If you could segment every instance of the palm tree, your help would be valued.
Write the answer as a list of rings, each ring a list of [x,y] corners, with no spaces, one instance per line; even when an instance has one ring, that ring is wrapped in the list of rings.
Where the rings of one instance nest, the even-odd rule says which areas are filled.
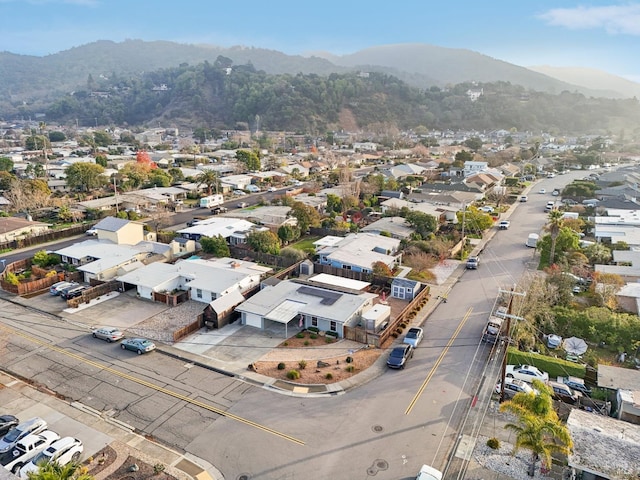
[[[72,462],[62,466],[55,462],[51,463],[47,462],[40,465],[37,470],[28,473],[29,480],[94,480],[93,476],[86,473],[86,469],[80,466],[79,464]]]
[[[208,195],[212,195],[212,190],[215,185],[216,193],[217,193],[219,184],[218,175],[216,171],[209,169],[204,169],[201,173],[196,176],[196,180],[199,186],[201,185],[205,185],[208,191]]]
[[[564,222],[563,216],[563,212],[556,210],[552,210],[549,214],[548,218],[549,222],[546,228],[550,233],[551,240],[551,244],[549,260],[549,265],[553,265],[555,257],[555,253],[556,241]]]
[[[532,451],[532,461],[529,474],[533,476],[536,462],[540,457],[548,467],[552,463],[552,453],[560,453],[568,455],[573,447],[573,443],[568,429],[559,419],[553,407],[550,387],[535,379],[532,384],[538,393],[520,393],[515,395],[512,400],[505,402],[500,406],[500,410],[514,414],[518,419],[518,423],[511,423],[504,426],[516,433],[516,441],[514,447],[514,453],[522,448]]]

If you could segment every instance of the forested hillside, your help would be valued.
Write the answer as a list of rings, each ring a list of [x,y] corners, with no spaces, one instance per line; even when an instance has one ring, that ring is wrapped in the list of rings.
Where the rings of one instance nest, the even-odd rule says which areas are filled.
[[[215,62],[160,70],[129,78],[89,79],[86,87],[53,103],[46,111],[48,121],[75,122],[86,125],[94,124],[135,125],[159,121],[178,125],[203,126],[222,128],[255,128],[257,123],[262,130],[285,130],[306,133],[321,133],[343,127],[340,120],[346,116],[354,120],[360,128],[381,131],[392,128],[402,129],[416,127],[490,130],[498,128],[569,133],[601,133],[630,129],[640,121],[640,109],[637,100],[596,99],[569,92],[553,95],[532,91],[505,82],[476,85],[462,84],[446,89],[433,87],[425,91],[412,87],[392,76],[376,72],[364,77],[355,73],[321,75],[270,75],[249,65],[232,66],[229,58],[219,57]],[[483,95],[473,102],[467,94],[468,89],[483,90]],[[167,90],[158,90],[160,85],[166,85]],[[95,96],[96,91],[102,92],[102,96]]]

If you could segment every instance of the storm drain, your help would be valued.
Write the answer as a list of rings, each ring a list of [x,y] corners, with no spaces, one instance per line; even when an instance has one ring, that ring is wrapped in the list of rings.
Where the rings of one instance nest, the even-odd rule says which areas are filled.
[[[382,459],[376,459],[373,463],[367,470],[367,475],[370,476],[376,476],[379,471],[383,471],[387,470],[389,466],[387,461],[386,461]]]
[[[373,432],[377,433],[381,433],[383,431],[383,427],[380,425],[374,425],[372,428]]]

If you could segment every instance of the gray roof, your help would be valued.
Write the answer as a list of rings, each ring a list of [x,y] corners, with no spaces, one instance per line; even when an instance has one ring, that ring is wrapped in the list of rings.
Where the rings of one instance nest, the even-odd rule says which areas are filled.
[[[286,280],[274,286],[267,287],[257,293],[237,307],[236,311],[247,312],[266,317],[272,312],[279,314],[278,307],[286,302],[287,306],[295,303],[298,307],[297,311],[302,314],[312,315],[340,322],[344,322],[350,318],[368,302],[378,296],[370,293],[353,294],[345,293],[292,281]]]
[[[130,222],[128,219],[123,219],[109,216],[105,218],[95,225],[95,228],[101,230],[112,232],[116,232],[126,225]]]
[[[640,371],[624,368],[600,364],[598,366],[598,387],[602,387],[616,390],[619,389],[635,391],[640,391]]]
[[[394,278],[393,282],[392,280],[392,285],[395,285],[407,288],[407,287],[412,288],[414,288],[420,282],[404,278]]]
[[[572,467],[599,475],[605,478],[616,479],[633,478],[640,474],[640,465],[638,461],[640,457],[640,426],[601,415],[587,412],[577,409],[572,409],[566,423],[574,443],[573,452],[569,456],[568,463]]]

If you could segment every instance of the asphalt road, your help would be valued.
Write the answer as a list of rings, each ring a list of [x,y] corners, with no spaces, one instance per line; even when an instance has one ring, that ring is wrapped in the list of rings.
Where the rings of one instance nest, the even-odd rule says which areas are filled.
[[[43,384],[55,392],[104,412],[163,442],[206,459],[219,468],[228,480],[246,475],[246,479],[303,478],[349,480],[374,476],[378,479],[414,478],[423,462],[442,469],[458,434],[458,428],[478,387],[488,353],[488,346],[480,341],[481,333],[499,290],[519,283],[529,266],[536,268],[532,250],[523,246],[528,233],[540,231],[547,217],[542,208],[552,196],[534,193],[543,186],[548,191],[570,180],[571,174],[542,181],[529,196],[529,202],[518,205],[509,230],[497,232],[483,253],[480,269],[466,272],[448,294],[448,303],[442,303],[425,323],[425,339],[404,371],[389,370],[375,380],[343,395],[318,398],[304,398],[281,395],[157,353],[140,356],[91,338],[85,325],[97,320],[78,317],[73,323],[63,322],[22,307],[2,302],[0,320],[13,330],[2,334],[5,344],[0,351],[0,366]]]

